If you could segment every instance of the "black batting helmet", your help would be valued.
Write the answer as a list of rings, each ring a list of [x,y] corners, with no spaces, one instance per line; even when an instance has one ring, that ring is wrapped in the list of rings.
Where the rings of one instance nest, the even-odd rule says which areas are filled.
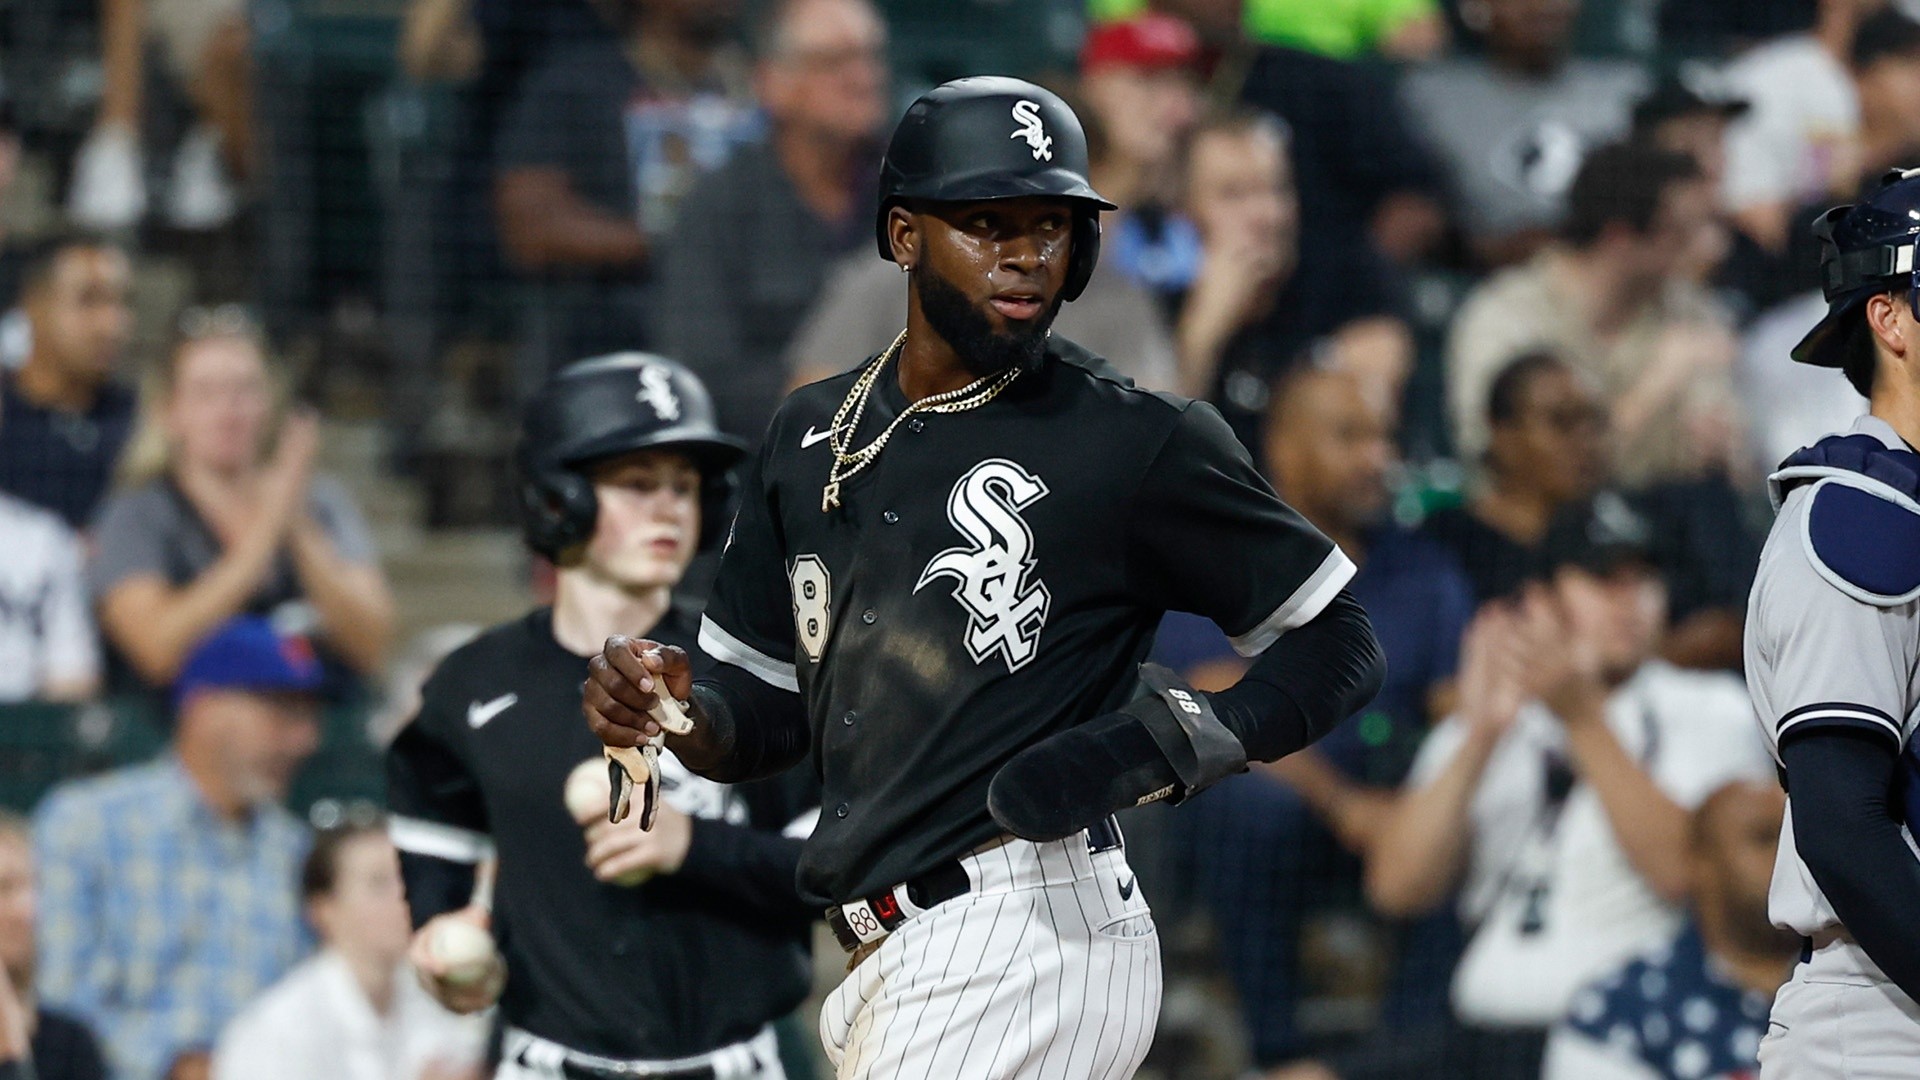
[[[1920,320],[1920,266],[1916,265],[1915,244],[1920,235],[1920,170],[1895,170],[1883,175],[1880,188],[1862,202],[1832,208],[1814,222],[1813,231],[1819,242],[1823,294],[1830,305],[1828,314],[1790,352],[1795,361],[1821,366],[1844,367],[1852,318],[1869,297],[1892,290],[1906,290],[1916,318]]]
[[[1090,187],[1086,138],[1077,116],[1057,95],[1032,83],[1008,77],[980,76],[949,81],[920,96],[909,108],[893,134],[881,166],[876,234],[881,257],[893,259],[887,226],[889,207],[905,201],[967,202],[1033,196],[1065,197],[1076,203],[1071,260],[1061,298],[1073,301],[1084,289],[1099,255],[1099,211],[1118,208]]]
[[[584,468],[597,460],[642,449],[669,448],[691,456],[703,476],[700,548],[707,548],[725,534],[730,514],[732,490],[731,470],[744,453],[745,443],[719,431],[710,395],[698,378],[681,363],[643,352],[623,352],[572,363],[549,379],[526,405],[517,455],[523,525],[528,545],[543,555],[554,559],[591,538],[597,515],[597,499]]]

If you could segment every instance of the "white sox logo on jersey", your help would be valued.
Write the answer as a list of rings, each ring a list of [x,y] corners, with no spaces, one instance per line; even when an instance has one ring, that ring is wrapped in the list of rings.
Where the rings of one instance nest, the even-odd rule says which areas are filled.
[[[1010,138],[1024,139],[1031,147],[1034,160],[1051,160],[1051,137],[1046,134],[1039,114],[1040,104],[1030,100],[1020,100],[1011,109],[1013,119],[1023,126],[1011,133]]]
[[[976,665],[998,651],[1011,673],[1032,659],[1050,607],[1050,594],[1044,583],[1031,579],[1035,564],[1032,532],[1019,512],[1049,493],[1045,483],[1015,462],[997,458],[979,462],[956,482],[946,504],[950,523],[971,542],[939,553],[927,564],[914,589],[916,593],[939,577],[952,577],[956,583],[951,594],[971,616],[964,641]]]
[[[681,411],[678,397],[672,385],[670,372],[664,367],[654,364],[646,364],[639,367],[638,376],[640,387],[636,394],[636,399],[652,408],[662,422],[672,422],[679,419]]]

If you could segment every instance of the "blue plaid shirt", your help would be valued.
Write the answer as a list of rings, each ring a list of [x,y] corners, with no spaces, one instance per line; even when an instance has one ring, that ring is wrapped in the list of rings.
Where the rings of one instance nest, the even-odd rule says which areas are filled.
[[[115,1075],[123,1080],[160,1080],[180,1053],[210,1048],[221,1027],[311,948],[297,896],[297,875],[311,840],[304,825],[281,806],[262,807],[245,823],[222,819],[206,804],[178,758],[170,753],[144,765],[62,785],[49,794],[37,810],[33,834],[39,881],[38,986],[43,1001],[81,1015],[99,1032]]]

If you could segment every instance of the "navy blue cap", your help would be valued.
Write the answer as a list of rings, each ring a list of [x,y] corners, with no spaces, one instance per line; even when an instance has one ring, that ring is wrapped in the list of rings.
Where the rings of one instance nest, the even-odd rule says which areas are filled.
[[[310,642],[303,636],[279,634],[267,619],[256,616],[237,616],[220,625],[196,646],[181,668],[173,687],[173,699],[176,707],[195,691],[206,689],[239,689],[267,693],[286,692],[319,694],[323,683],[323,669]]]

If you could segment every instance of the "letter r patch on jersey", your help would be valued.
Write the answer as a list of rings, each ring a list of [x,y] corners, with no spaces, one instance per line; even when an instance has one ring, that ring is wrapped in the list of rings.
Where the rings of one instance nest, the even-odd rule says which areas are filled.
[[[970,543],[945,550],[931,558],[913,590],[917,593],[940,576],[956,580],[951,594],[970,615],[964,643],[976,665],[998,652],[1012,673],[1032,659],[1050,607],[1050,594],[1045,584],[1034,578],[1033,534],[1020,512],[1049,493],[1046,484],[1014,461],[996,458],[980,462],[957,481],[947,501],[948,520]]]

